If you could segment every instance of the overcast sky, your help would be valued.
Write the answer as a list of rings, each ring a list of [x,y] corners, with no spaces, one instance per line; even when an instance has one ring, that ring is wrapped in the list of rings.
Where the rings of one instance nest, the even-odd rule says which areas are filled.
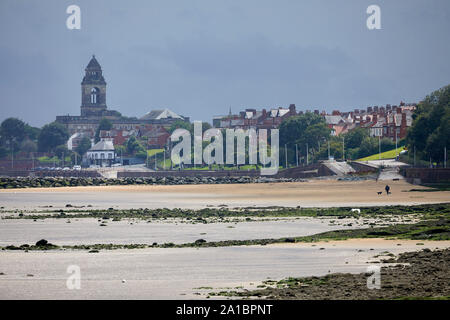
[[[347,110],[375,105],[397,104],[401,101],[416,102],[432,91],[450,83],[450,0],[341,0],[144,0],[140,1],[110,0],[69,1],[57,0],[0,0],[0,120],[13,116],[37,126],[53,121],[56,115],[80,115],[81,92],[80,84],[86,66],[92,54],[96,54],[107,82],[107,106],[125,115],[139,117],[152,109],[168,108],[193,120],[211,121],[214,115],[227,114],[230,106],[233,112],[252,107],[256,108],[284,106],[295,103],[298,110],[317,109],[330,111],[334,109]],[[71,3],[81,7],[81,30],[67,30],[66,25],[66,9]],[[381,7],[381,30],[368,30],[366,26],[366,8],[374,3]]]

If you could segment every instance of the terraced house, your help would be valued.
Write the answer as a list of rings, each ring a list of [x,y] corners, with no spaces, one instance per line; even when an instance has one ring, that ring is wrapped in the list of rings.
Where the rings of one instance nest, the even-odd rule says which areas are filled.
[[[299,115],[312,112],[323,117],[331,131],[331,135],[338,136],[357,128],[365,128],[369,131],[369,135],[373,137],[389,138],[393,141],[403,139],[406,135],[406,131],[412,124],[412,115],[416,107],[416,103],[405,103],[401,102],[399,106],[371,106],[366,109],[355,109],[349,112],[342,112],[338,110],[333,110],[330,115],[324,111],[314,110],[296,111],[296,104],[291,104],[288,108],[278,107],[267,110],[263,108],[261,111],[254,109],[246,109],[238,114],[232,114],[230,109],[228,116],[217,116],[213,118],[213,126],[217,128],[250,129],[248,128],[265,129],[278,128],[283,121],[295,115]]]

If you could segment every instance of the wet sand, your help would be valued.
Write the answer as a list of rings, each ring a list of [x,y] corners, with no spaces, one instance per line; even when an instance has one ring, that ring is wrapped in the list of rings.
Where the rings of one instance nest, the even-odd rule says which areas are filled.
[[[0,251],[0,287],[0,299],[184,299],[206,298],[195,294],[217,291],[217,288],[234,288],[238,286],[252,288],[267,278],[278,280],[287,277],[323,276],[329,273],[344,272],[358,273],[365,272],[373,256],[385,251],[397,254],[401,252],[420,250],[424,248],[444,248],[450,245],[449,241],[430,242],[419,241],[425,245],[417,245],[418,241],[367,239],[313,243],[303,243],[263,246],[208,248],[118,250],[89,253],[85,251],[64,251],[32,252]],[[78,265],[81,269],[81,290],[69,290],[65,284],[69,275],[66,271],[69,265]],[[194,289],[207,286],[214,289]]]
[[[44,206],[63,207],[69,203],[76,206],[84,206],[91,205],[95,208],[188,208],[195,209],[225,204],[231,207],[269,206],[312,207],[362,206],[405,205],[450,202],[450,191],[432,192],[407,192],[412,189],[427,189],[409,184],[403,180],[397,181],[347,181],[325,180],[313,180],[306,182],[218,185],[187,185],[163,186],[159,185],[151,186],[106,186],[16,189],[0,190],[0,205],[8,209],[33,209]],[[392,194],[388,196],[384,193],[378,196],[377,192],[383,191],[387,182],[390,186]]]
[[[115,222],[102,220],[107,226],[100,226],[100,222],[92,218],[70,219],[48,219],[34,221],[30,219],[6,219],[0,220],[0,246],[30,244],[34,244],[41,239],[45,239],[56,245],[116,244],[151,244],[155,242],[159,244],[171,242],[177,244],[193,242],[201,238],[209,242],[229,240],[246,240],[303,236],[311,235],[327,231],[363,227],[357,219],[340,219],[337,223],[329,224],[336,219],[317,219],[306,217],[295,219],[276,219],[276,221],[259,221],[234,223],[228,222],[224,223],[192,224],[179,222],[175,219],[171,222],[166,220],[148,222],[144,220],[126,219]],[[377,221],[375,219],[367,219],[366,224]],[[351,227],[346,225],[352,223]]]

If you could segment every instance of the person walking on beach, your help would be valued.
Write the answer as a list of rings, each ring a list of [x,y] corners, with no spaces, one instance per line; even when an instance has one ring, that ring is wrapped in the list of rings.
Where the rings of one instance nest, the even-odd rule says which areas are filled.
[[[386,185],[385,189],[388,196],[390,193],[390,189],[389,185]]]

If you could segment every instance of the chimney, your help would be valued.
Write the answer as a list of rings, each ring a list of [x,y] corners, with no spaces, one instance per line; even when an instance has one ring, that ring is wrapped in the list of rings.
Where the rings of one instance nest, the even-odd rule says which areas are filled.
[[[267,113],[266,109],[262,109],[262,114],[263,118],[266,118],[267,117]]]
[[[376,124],[378,120],[377,114],[373,114],[372,119],[372,123]]]
[[[359,109],[354,109],[354,113],[357,114],[359,114]]]
[[[407,115],[406,113],[402,113],[402,118],[400,128],[400,134],[398,138],[400,139],[405,137],[406,136],[407,124]]]
[[[291,115],[295,115],[296,113],[296,108],[295,104],[290,104],[289,108],[290,112]]]

